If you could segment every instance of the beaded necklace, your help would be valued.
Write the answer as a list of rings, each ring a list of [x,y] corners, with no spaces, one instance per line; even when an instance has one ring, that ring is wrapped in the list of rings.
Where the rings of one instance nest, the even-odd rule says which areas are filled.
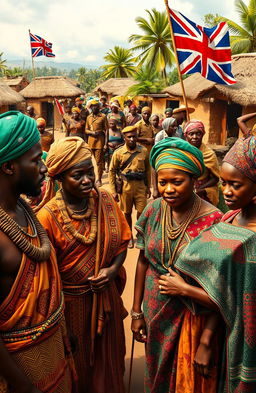
[[[38,247],[31,243],[27,238],[28,234],[18,225],[18,223],[7,214],[1,206],[0,208],[0,230],[5,233],[16,246],[24,253],[30,258],[35,261],[40,262],[48,260],[50,256],[51,252],[51,245],[46,232],[37,219],[33,211],[29,205],[21,198],[19,197],[18,204],[22,209],[29,223],[31,223],[33,234],[29,237],[37,237],[38,235],[40,246]]]
[[[88,205],[85,214],[76,214],[80,211],[75,211],[69,208],[65,202],[62,191],[60,189],[56,195],[56,199],[57,205],[62,217],[65,226],[69,233],[77,240],[81,243],[85,245],[90,245],[95,241],[97,230],[97,214],[94,212],[95,208],[93,194],[94,193],[90,192]],[[78,232],[72,223],[72,219],[79,220],[83,220],[90,219],[90,227],[91,227],[89,235],[85,236]],[[79,212],[85,211],[84,209]]]
[[[171,266],[173,265],[176,255],[182,240],[183,240],[186,231],[189,225],[197,215],[199,213],[201,206],[201,202],[202,202],[201,198],[194,194],[194,200],[193,205],[191,210],[188,214],[184,221],[183,221],[178,225],[174,227],[173,222],[173,214],[172,209],[164,200],[163,203],[162,228],[162,243],[161,262],[162,266],[167,270]],[[167,242],[170,257],[168,262],[168,266],[165,265],[164,254],[165,256],[165,243]],[[172,253],[169,240],[174,240],[178,238],[177,243]],[[166,233],[168,238],[166,240]]]

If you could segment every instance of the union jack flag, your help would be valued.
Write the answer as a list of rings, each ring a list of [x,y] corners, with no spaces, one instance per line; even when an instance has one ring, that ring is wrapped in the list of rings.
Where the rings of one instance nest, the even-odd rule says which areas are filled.
[[[182,75],[183,74],[190,74],[198,72],[205,78],[220,84],[233,85],[236,81],[231,71],[231,53],[228,26],[226,22],[222,22],[212,28],[206,28],[199,25],[190,20],[179,12],[172,9],[169,9],[170,16],[173,30],[175,43],[177,50],[178,59]]]
[[[33,34],[29,32],[30,37],[30,41],[31,47],[32,57],[44,56],[49,57],[55,57],[55,54],[52,53],[52,43],[47,42],[46,40],[37,35]]]

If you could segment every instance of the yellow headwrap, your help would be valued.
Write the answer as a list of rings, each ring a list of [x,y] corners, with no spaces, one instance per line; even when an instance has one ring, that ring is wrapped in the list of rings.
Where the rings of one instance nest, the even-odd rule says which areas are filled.
[[[80,115],[81,109],[77,107],[76,107],[72,107],[72,113],[79,113]]]
[[[49,180],[48,179],[45,195],[43,201],[37,206],[36,211],[40,210],[49,200],[53,198],[55,194],[54,187],[54,178],[58,175],[62,173],[71,168],[77,164],[81,162],[92,158],[92,153],[87,143],[83,141],[83,139],[79,137],[72,137],[72,136],[56,140],[51,146],[46,159],[46,165],[48,170],[48,174]]]
[[[44,118],[41,117],[36,120],[37,126],[46,126],[46,122]]]
[[[151,113],[151,108],[147,106],[146,106],[144,107],[143,107],[141,112],[144,113],[146,111],[150,111]]]

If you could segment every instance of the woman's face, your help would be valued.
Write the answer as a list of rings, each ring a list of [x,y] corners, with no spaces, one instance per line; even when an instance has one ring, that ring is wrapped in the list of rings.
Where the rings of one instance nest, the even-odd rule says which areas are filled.
[[[169,137],[173,136],[175,133],[178,127],[177,121],[176,118],[173,124],[169,126],[168,130],[166,132]]]
[[[172,207],[179,207],[186,204],[192,197],[194,190],[194,178],[187,173],[180,170],[174,169],[162,169],[157,172],[158,184],[158,189],[160,194],[167,203]]]
[[[201,144],[202,144],[202,140],[203,136],[204,135],[202,131],[196,128],[194,129],[189,131],[186,136],[186,140],[192,145],[198,148],[200,148]]]
[[[92,162],[89,158],[88,160],[82,162],[74,166],[66,171],[60,176],[60,180],[62,183],[63,190],[66,194],[79,200],[88,197],[94,185],[95,180],[95,176]]]
[[[245,207],[251,204],[256,203],[256,184],[249,179],[245,176],[238,170],[229,163],[223,162],[221,169],[221,175],[222,189],[225,202],[228,207],[232,210],[240,209]]]

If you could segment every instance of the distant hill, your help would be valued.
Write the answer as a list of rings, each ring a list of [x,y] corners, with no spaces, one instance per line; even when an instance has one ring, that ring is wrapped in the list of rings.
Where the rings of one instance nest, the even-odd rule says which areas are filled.
[[[71,69],[76,70],[82,67],[84,67],[88,69],[95,69],[99,68],[99,66],[75,63],[67,62],[44,61],[42,61],[38,60],[34,60],[35,67],[40,67],[38,68],[45,67],[53,67],[62,70],[70,71]],[[31,60],[22,60],[16,59],[18,60],[7,60],[6,63],[7,67],[11,68],[16,67],[27,68],[31,68]]]

